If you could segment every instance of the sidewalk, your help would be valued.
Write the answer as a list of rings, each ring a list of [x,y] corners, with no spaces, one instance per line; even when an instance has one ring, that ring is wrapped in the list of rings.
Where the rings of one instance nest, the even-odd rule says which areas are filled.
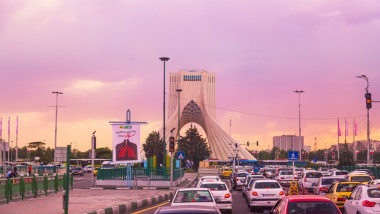
[[[120,190],[98,189],[75,189],[69,192],[69,214],[98,213],[119,213],[120,210],[126,211],[146,206],[166,200],[174,193],[167,190],[146,190],[142,189],[134,190]],[[36,198],[28,199],[24,201],[18,201],[0,205],[0,213],[5,214],[17,214],[21,213],[36,214],[47,213],[55,214],[64,213],[62,200],[63,196],[63,192],[58,192],[57,194],[51,193],[47,196],[41,196]],[[183,186],[182,188],[186,187],[192,184],[197,173],[186,173],[184,179]]]

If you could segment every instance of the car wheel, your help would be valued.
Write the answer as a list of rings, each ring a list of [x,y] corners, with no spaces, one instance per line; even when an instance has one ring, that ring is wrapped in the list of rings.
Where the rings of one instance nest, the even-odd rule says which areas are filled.
[[[256,212],[256,207],[252,206],[250,208],[251,213],[252,212]]]

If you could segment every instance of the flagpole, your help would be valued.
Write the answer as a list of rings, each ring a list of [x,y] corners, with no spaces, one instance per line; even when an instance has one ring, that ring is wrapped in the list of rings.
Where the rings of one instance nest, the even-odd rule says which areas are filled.
[[[16,132],[16,140],[15,153],[16,153],[15,156],[16,154],[15,161],[16,159],[16,164],[17,166],[18,154],[18,115],[17,117]]]
[[[340,130],[339,117],[338,119],[338,142],[337,146],[338,156],[338,162],[340,159],[340,155],[339,142]]]
[[[353,118],[353,148],[354,156],[354,160],[357,161],[356,151],[355,144],[355,118]]]
[[[347,121],[345,117],[345,143],[347,143],[346,138],[348,134],[347,125]]]
[[[10,118],[9,116],[8,125],[8,149],[9,147],[8,154],[8,167],[10,163]]]

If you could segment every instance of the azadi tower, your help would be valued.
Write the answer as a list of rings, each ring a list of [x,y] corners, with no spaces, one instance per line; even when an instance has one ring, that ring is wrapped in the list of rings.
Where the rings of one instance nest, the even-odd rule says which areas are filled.
[[[177,137],[177,131],[188,123],[195,123],[200,125],[206,133],[208,142],[212,152],[211,159],[215,159],[223,161],[228,161],[229,157],[233,157],[233,149],[235,146],[236,141],[221,128],[216,122],[216,106],[215,96],[216,90],[215,84],[216,80],[214,73],[209,73],[203,70],[181,70],[175,73],[170,73],[169,80],[169,91],[168,95],[169,99],[168,112],[166,124],[166,141],[168,147],[168,139],[170,136],[170,130],[175,129],[172,136]],[[256,160],[246,149],[241,146],[239,148],[239,156],[241,159]],[[180,128],[178,128],[178,94],[177,89],[182,89],[180,96]],[[163,133],[161,127],[160,134]]]

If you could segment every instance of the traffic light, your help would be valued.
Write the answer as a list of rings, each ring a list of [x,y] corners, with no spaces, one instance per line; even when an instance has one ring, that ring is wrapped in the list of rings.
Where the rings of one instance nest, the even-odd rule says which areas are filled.
[[[247,145],[249,148],[249,141],[247,141]]]
[[[259,143],[257,140],[257,145],[258,147]]]
[[[236,142],[235,144],[235,148],[238,148],[238,144]]]
[[[367,93],[365,94],[366,102],[366,107],[367,109],[371,109],[372,108],[372,104],[371,93]]]
[[[174,137],[170,137],[169,140],[169,150],[170,152],[174,152],[175,145],[175,141]]]

